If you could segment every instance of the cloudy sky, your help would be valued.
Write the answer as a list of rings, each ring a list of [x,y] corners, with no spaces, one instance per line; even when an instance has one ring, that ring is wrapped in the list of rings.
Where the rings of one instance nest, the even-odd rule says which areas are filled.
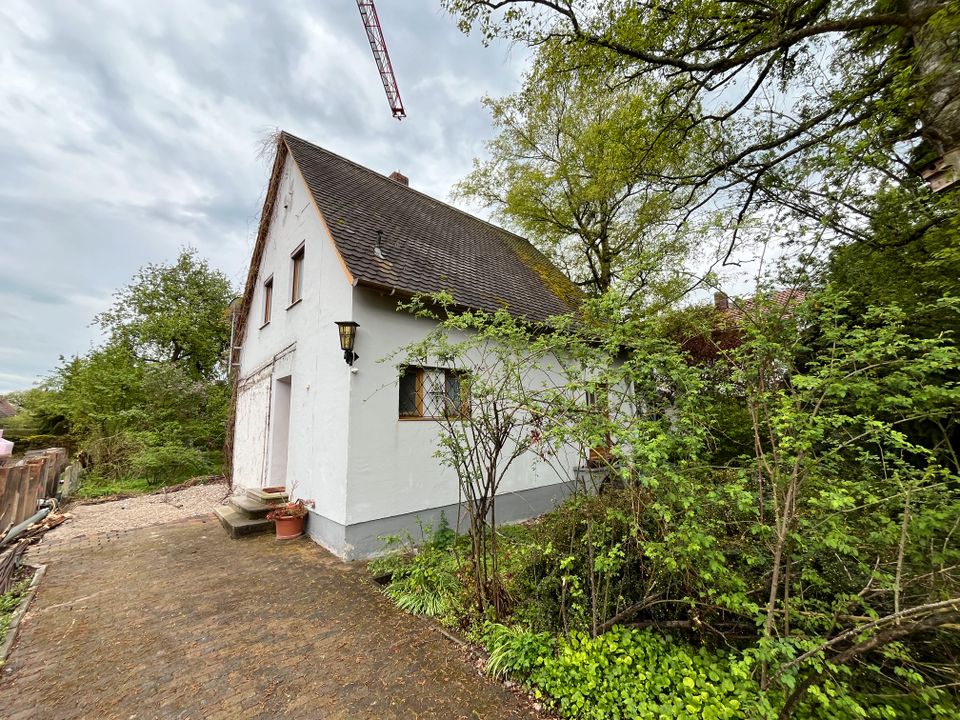
[[[434,0],[380,0],[377,7],[409,117],[401,122],[392,119],[354,0],[290,0],[283,2],[204,0],[3,1],[0,11],[0,392],[28,387],[55,367],[59,356],[83,353],[101,338],[90,319],[110,304],[112,294],[145,263],[170,261],[184,245],[194,246],[239,287],[246,271],[269,164],[256,156],[261,140],[272,128],[281,127],[381,172],[403,171],[417,188],[444,200],[493,132],[480,98],[516,90],[526,61],[524,50],[502,46],[483,48],[478,38],[463,36]]]

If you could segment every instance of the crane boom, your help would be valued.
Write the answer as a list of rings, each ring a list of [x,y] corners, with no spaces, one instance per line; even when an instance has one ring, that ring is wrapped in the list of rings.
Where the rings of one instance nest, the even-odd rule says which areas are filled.
[[[396,79],[374,3],[373,1],[356,0],[374,57],[378,67],[382,82],[393,116],[399,120],[406,116]]]

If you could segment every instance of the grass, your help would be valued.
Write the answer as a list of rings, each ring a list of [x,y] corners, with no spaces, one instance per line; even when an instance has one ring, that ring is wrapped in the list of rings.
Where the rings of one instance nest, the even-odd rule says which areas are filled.
[[[195,470],[170,473],[158,478],[148,478],[137,476],[132,476],[121,478],[107,478],[97,473],[95,468],[83,478],[78,489],[73,497],[77,499],[94,499],[118,495],[129,496],[148,494],[166,486],[177,485],[199,475],[215,475],[223,472],[222,454],[217,451],[205,453],[206,466],[200,471]]]
[[[165,483],[152,481],[147,479],[134,477],[118,479],[112,479],[92,474],[83,479],[74,497],[80,499],[90,499],[118,495],[138,495],[150,493],[162,487]]]
[[[31,578],[27,577],[17,583],[6,593],[0,596],[0,645],[5,640],[13,615],[29,588]]]

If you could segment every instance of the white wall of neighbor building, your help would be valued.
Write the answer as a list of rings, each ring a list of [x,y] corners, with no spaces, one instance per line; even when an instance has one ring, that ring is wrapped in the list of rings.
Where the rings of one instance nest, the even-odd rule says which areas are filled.
[[[317,513],[341,525],[346,523],[346,493],[350,373],[341,353],[335,321],[352,319],[352,289],[339,256],[296,165],[289,156],[284,165],[247,322],[247,329],[239,360],[240,385],[234,446],[234,484],[239,488],[261,487],[275,483],[269,469],[283,467],[283,463],[272,456],[272,434],[279,429],[276,410],[278,383],[289,377],[289,436],[285,486],[294,496],[315,500]],[[303,243],[304,249],[302,301],[291,305],[292,277],[292,254]],[[273,300],[270,323],[263,325],[264,281],[273,275]]]
[[[442,465],[434,455],[440,431],[439,424],[429,420],[401,420],[398,413],[399,393],[396,367],[398,360],[378,362],[398,348],[424,338],[433,325],[432,321],[396,311],[396,297],[357,287],[354,296],[354,319],[359,323],[356,350],[360,355],[350,397],[350,415],[351,427],[347,492],[347,524],[351,525],[456,504],[459,500],[457,477],[453,470]],[[501,494],[516,493],[517,502],[523,502],[523,492],[560,484],[572,477],[579,460],[574,454],[553,461],[566,468],[563,476],[529,451],[516,460],[501,484]],[[547,508],[531,506],[528,517],[543,512]]]

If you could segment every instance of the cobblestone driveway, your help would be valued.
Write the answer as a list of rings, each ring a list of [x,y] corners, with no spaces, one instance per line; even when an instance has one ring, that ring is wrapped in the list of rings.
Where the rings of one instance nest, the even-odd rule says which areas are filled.
[[[329,718],[526,718],[531,716],[508,690],[478,675],[456,646],[419,619],[397,612],[357,567],[345,566],[308,540],[280,543],[266,535],[231,542],[215,521],[206,518],[38,547],[30,559],[49,566],[0,681],[0,716],[6,720],[92,718],[152,719]]]

